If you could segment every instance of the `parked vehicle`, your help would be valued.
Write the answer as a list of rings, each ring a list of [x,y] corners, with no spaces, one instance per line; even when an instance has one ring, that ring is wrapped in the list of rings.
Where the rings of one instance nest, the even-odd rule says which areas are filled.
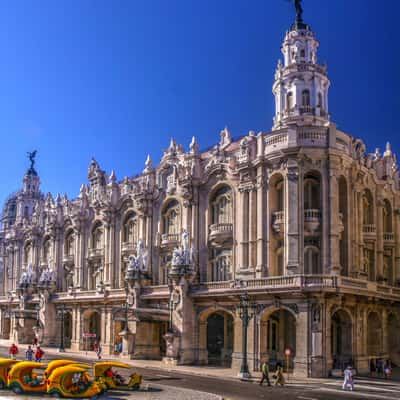
[[[90,365],[84,364],[78,362],[73,360],[64,359],[60,359],[58,360],[54,360],[48,363],[47,367],[45,371],[45,378],[48,378],[55,369],[58,368],[68,365],[77,364],[90,368]]]
[[[95,399],[106,390],[106,386],[103,383],[95,381],[91,381],[88,371],[90,366],[79,364],[70,364],[72,365],[67,365],[54,369],[47,380],[47,393],[55,397],[78,398],[88,398]]]
[[[12,367],[14,365],[20,361],[18,361],[13,359],[9,359],[5,358],[7,359],[0,359],[0,389],[3,389],[7,387],[7,381],[8,373]]]
[[[42,373],[41,375],[40,372],[46,368],[46,364],[30,361],[20,361],[12,366],[8,374],[7,384],[9,388],[18,394],[25,393],[47,393],[47,384]]]
[[[129,381],[125,381],[124,377],[116,371],[113,370],[113,368],[131,369],[134,368],[130,365],[125,363],[107,361],[109,362],[101,362],[95,363],[94,368],[94,372],[95,380],[103,382],[106,384],[108,389],[129,390],[135,390],[139,389],[142,381],[142,376],[132,371],[129,377]]]

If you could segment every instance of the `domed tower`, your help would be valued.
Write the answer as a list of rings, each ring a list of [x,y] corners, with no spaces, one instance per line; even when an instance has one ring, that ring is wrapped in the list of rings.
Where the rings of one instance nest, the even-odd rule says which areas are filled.
[[[296,2],[297,17],[295,22],[285,36],[282,46],[284,61],[279,60],[275,76],[275,81],[273,85],[273,93],[275,97],[276,110],[274,119],[273,130],[284,128],[293,125],[308,125],[325,126],[329,125],[328,100],[328,92],[330,85],[326,67],[317,63],[317,52],[319,43],[309,25],[303,22],[300,2]]]

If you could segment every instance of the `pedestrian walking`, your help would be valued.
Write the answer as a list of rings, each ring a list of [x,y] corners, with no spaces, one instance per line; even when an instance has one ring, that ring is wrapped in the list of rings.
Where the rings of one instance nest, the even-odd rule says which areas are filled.
[[[96,354],[99,361],[101,358],[102,349],[100,345],[101,344],[98,344]]]
[[[344,374],[344,380],[342,388],[344,390],[346,390],[349,386],[351,391],[354,391],[354,384],[353,371],[351,366],[350,365],[345,369]]]
[[[25,353],[26,359],[28,361],[32,361],[33,359],[34,350],[32,348],[30,344],[28,347],[28,348]]]
[[[44,352],[40,347],[38,344],[35,355],[35,361],[37,362],[41,362],[44,354]]]
[[[282,365],[278,363],[277,366],[276,371],[274,376],[275,380],[274,385],[275,386],[279,385],[284,386],[285,381],[284,380],[283,369]]]
[[[14,342],[10,347],[9,350],[10,358],[15,359],[16,359],[16,357],[19,351],[18,347],[17,347]]]
[[[370,360],[370,377],[373,377],[374,376],[376,371],[376,366],[375,361],[372,357]]]
[[[271,385],[269,378],[269,367],[267,362],[265,361],[264,361],[261,368],[262,376],[261,380],[259,384],[262,386],[263,382],[266,381],[268,385],[268,386],[272,386]]]
[[[390,378],[392,371],[391,365],[391,361],[390,360],[386,360],[384,367],[384,375],[385,379],[386,379]]]

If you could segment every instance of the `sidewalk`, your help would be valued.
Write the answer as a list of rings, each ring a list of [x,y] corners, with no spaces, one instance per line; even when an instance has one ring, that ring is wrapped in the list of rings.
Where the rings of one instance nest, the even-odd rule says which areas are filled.
[[[239,379],[235,373],[229,368],[202,366],[178,365],[178,366],[166,364],[164,362],[155,360],[133,360],[121,358],[117,356],[104,356],[101,361],[120,361],[131,365],[135,367],[146,369],[153,369],[161,371],[176,372],[183,374],[195,375],[227,380],[233,380],[237,381]],[[92,361],[97,361],[97,357],[93,351],[85,351],[75,352],[67,349],[65,353],[59,353],[56,348],[50,347],[40,347],[45,351],[44,362],[47,358],[47,355],[56,356],[59,358],[86,358]],[[307,384],[323,384],[342,379],[324,378],[301,378],[290,375],[288,380],[285,372],[286,383],[298,385]],[[22,344],[17,346],[19,347],[19,359],[23,358],[28,345]],[[252,375],[251,382],[258,382],[261,377],[261,372],[251,372]],[[0,347],[8,349],[11,344],[10,341],[0,339]],[[360,377],[364,381],[374,381],[378,378]],[[400,371],[396,372],[393,377],[396,379]]]

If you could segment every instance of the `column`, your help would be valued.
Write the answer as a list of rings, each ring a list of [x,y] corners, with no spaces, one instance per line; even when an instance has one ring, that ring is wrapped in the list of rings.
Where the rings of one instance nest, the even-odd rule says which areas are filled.
[[[258,278],[263,277],[268,275],[268,267],[267,263],[269,243],[268,238],[268,229],[270,221],[270,214],[268,202],[268,197],[266,193],[266,190],[268,186],[264,173],[263,166],[258,166],[257,189],[257,216],[256,220],[257,230],[257,258],[256,275]]]
[[[376,246],[376,253],[377,255],[375,260],[375,265],[376,277],[383,277],[384,272],[383,269],[384,244],[383,241],[383,214],[384,204],[383,199],[378,199],[377,204],[375,216],[376,230],[377,239]]]
[[[338,195],[339,190],[337,178],[338,174],[338,170],[330,168],[329,177],[329,204],[323,204],[323,209],[324,221],[328,221],[329,217],[329,245],[330,243],[329,253],[330,257],[329,262],[329,272],[334,275],[339,275],[341,271],[340,260],[339,224],[338,226],[339,218],[339,199]],[[323,227],[328,224],[323,223]],[[328,236],[323,236],[324,238]]]
[[[247,269],[249,264],[248,263],[248,239],[249,227],[248,229],[249,221],[249,193],[245,188],[240,191],[240,205],[241,205],[239,213],[240,221],[239,230],[240,234],[239,259],[239,265],[240,269]]]
[[[257,193],[254,187],[249,193],[249,220],[248,227],[249,231],[248,235],[249,237],[248,254],[249,252],[248,259],[248,266],[251,271],[255,276],[256,261],[257,241],[256,242],[257,234]]]
[[[103,224],[104,228],[104,232],[103,234],[104,238],[104,242],[103,269],[103,273],[101,279],[106,285],[110,284],[111,283],[110,279],[111,269],[110,261],[111,241],[111,223],[109,222],[104,222]]]
[[[396,283],[400,278],[400,232],[399,213],[398,208],[395,208],[393,212],[393,216],[394,230],[395,236],[394,257],[394,282]]]
[[[385,307],[382,311],[382,352],[384,355],[384,357],[388,358],[389,356],[389,350],[388,331],[388,313],[386,308]]]
[[[303,208],[302,204],[299,203],[299,172],[297,162],[294,160],[288,160],[288,169],[285,182],[286,186],[285,194],[286,198],[286,207],[287,213],[285,213],[286,225],[287,229],[285,231],[285,258],[287,265],[287,274],[290,275],[300,273],[299,250],[299,210]]]
[[[294,359],[294,375],[297,377],[308,377],[308,372],[309,364],[308,366],[309,342],[309,338],[308,334],[309,330],[309,308],[308,303],[302,303],[298,304],[298,308],[299,312],[297,316],[296,327],[296,355]]]

